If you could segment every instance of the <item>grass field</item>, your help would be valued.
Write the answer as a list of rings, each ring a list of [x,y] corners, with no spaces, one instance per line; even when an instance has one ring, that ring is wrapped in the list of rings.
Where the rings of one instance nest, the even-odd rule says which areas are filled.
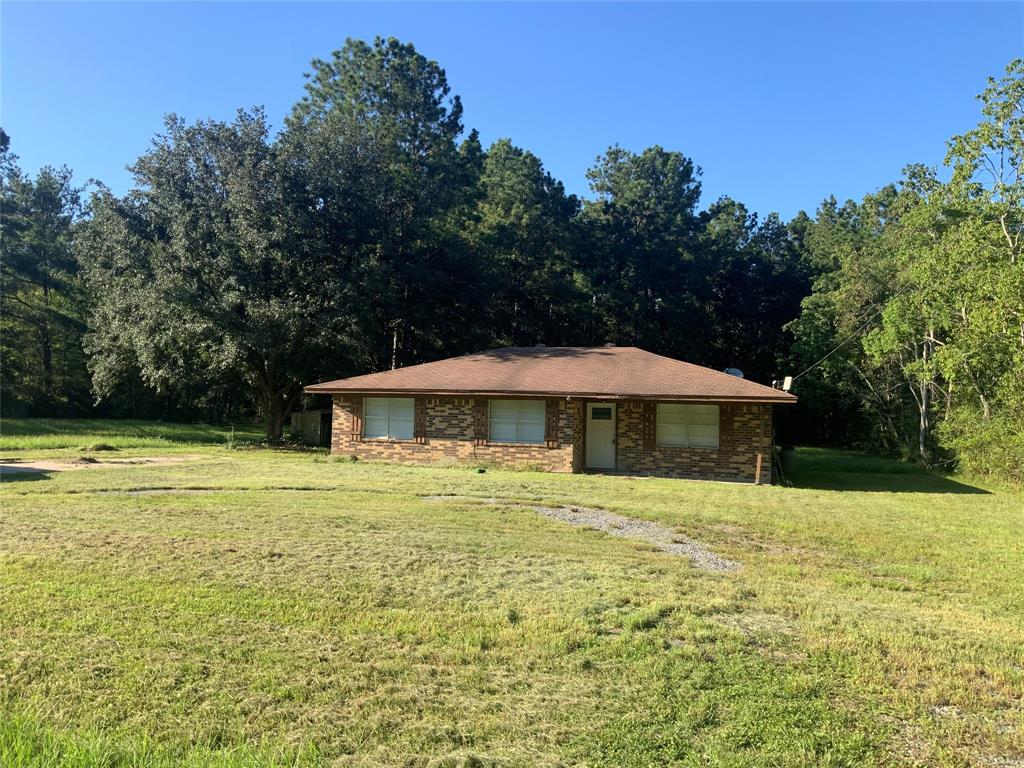
[[[252,442],[264,438],[265,434],[260,428],[249,425],[233,427],[130,420],[118,421],[94,419],[5,419],[0,430],[0,453],[32,451],[32,456],[53,455],[70,450],[87,452],[96,446],[108,446],[120,449],[155,449],[165,453],[183,451],[194,445],[225,444],[232,442]]]
[[[181,453],[182,463],[8,476],[0,489],[0,766],[559,766],[1024,766],[1024,494],[876,459],[803,449],[792,488],[456,468],[415,468],[334,461],[322,453],[227,449],[220,440],[96,424],[66,431],[49,421],[37,441],[32,422],[4,423],[1,450],[5,459],[79,454],[101,441],[120,449],[97,457]],[[547,520],[521,503],[585,505],[666,524],[742,565],[736,572],[709,573],[644,544]]]

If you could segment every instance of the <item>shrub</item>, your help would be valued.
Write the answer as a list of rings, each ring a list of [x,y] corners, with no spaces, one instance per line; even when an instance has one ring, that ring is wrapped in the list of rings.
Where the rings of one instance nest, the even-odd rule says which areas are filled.
[[[939,443],[955,453],[958,467],[967,473],[994,478],[1018,485],[1024,485],[1024,414],[1017,412],[1003,412],[986,419],[974,409],[964,408],[950,414],[937,430]]]

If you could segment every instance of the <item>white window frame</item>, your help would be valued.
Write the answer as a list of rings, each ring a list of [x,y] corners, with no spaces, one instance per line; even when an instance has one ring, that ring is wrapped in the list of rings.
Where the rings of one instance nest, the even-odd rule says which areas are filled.
[[[658,447],[719,449],[720,445],[720,409],[719,405],[700,404],[658,403],[656,415],[656,443]]]
[[[362,424],[362,436],[364,440],[410,441],[414,439],[415,421],[415,398],[381,397],[366,397],[363,401]],[[376,430],[372,433],[367,431],[371,421],[379,422],[383,420],[383,430]]]
[[[544,444],[546,429],[546,402],[542,400],[518,399],[491,399],[488,404],[488,442],[510,444]],[[495,418],[495,403],[514,406],[512,419],[504,413]],[[495,436],[495,424],[503,424],[507,429],[511,428],[511,436]]]

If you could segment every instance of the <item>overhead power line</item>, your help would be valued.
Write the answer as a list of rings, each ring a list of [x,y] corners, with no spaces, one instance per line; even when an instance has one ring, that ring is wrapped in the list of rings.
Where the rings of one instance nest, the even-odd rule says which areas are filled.
[[[886,304],[883,304],[878,307],[850,334],[847,337],[814,363],[793,377],[792,380],[794,382],[801,377],[815,368],[855,338],[857,338],[863,330],[874,318],[884,310]],[[892,296],[887,301],[894,299],[901,295],[907,288],[903,288]]]

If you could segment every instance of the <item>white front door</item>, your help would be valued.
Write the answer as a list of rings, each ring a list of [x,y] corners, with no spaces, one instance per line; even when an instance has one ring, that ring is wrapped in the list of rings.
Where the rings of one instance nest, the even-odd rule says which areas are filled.
[[[601,403],[589,402],[587,406],[586,441],[586,467],[598,469],[614,469],[616,465],[616,447],[615,443],[616,423],[616,407],[614,403]]]

